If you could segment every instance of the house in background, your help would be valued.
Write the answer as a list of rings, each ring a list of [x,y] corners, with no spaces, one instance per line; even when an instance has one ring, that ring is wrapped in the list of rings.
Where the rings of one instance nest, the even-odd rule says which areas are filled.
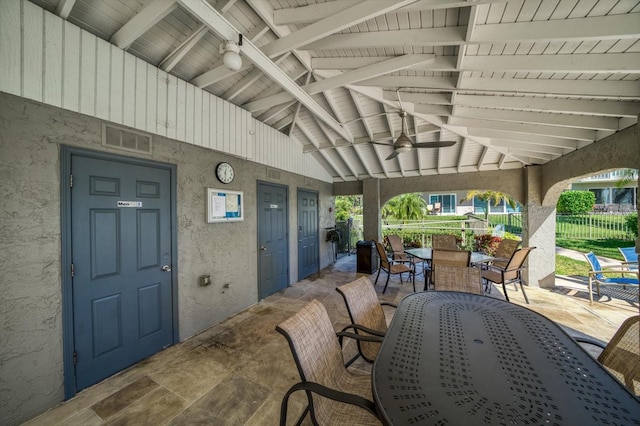
[[[621,211],[624,212],[636,210],[638,198],[638,172],[636,169],[632,178],[627,184],[621,187],[616,186],[618,182],[628,176],[625,170],[617,170],[609,172],[595,175],[577,180],[571,183],[570,190],[587,190],[593,192],[596,198],[594,210],[598,211],[615,212]]]
[[[422,196],[429,205],[434,206],[439,202],[440,210],[434,213],[442,215],[463,215],[469,213],[484,215],[487,208],[489,209],[489,214],[497,214],[520,213],[522,209],[520,204],[516,204],[516,208],[513,208],[502,200],[496,205],[487,202],[474,197],[470,200],[466,199],[467,191],[454,191],[456,192],[438,193],[423,193]]]

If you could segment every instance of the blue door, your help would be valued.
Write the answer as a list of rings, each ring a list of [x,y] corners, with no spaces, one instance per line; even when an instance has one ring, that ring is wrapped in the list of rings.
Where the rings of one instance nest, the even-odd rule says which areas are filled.
[[[298,279],[301,280],[319,271],[318,220],[318,194],[310,191],[298,190],[298,266],[299,272]]]
[[[287,219],[288,211],[287,188],[281,186],[259,183],[258,188],[258,243],[259,299],[263,299],[270,295],[287,287],[288,283],[288,246]]]
[[[72,186],[71,191],[71,254],[73,265],[73,321],[76,391],[83,389],[159,351],[174,342],[173,321],[171,191],[171,171],[166,169],[74,155],[71,159]]]

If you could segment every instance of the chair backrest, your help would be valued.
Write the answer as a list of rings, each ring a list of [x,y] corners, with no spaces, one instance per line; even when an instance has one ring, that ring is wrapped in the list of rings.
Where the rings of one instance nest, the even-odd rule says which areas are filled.
[[[345,368],[342,351],[332,323],[324,306],[318,301],[314,299],[293,316],[279,324],[275,329],[287,339],[302,381],[315,382],[336,390],[338,379],[343,376]],[[325,398],[314,396],[313,401],[317,413],[323,411],[323,405],[329,401]]]
[[[433,249],[457,250],[457,246],[456,239],[455,235],[447,234],[434,234],[432,237],[432,245]]]
[[[626,319],[597,359],[632,392],[637,395],[640,395],[640,314]]]
[[[506,239],[502,239],[498,245],[494,254],[495,257],[499,258],[503,258],[510,259],[512,255],[517,249],[520,244],[519,240]]]
[[[358,324],[368,328],[386,333],[387,326],[384,312],[372,283],[367,277],[363,276],[351,282],[338,287],[336,290],[341,294],[344,299],[352,324]],[[372,342],[358,341],[359,349],[362,356],[369,362],[373,362],[378,352],[380,345],[378,342]]]
[[[375,241],[376,246],[379,258],[380,258],[380,267],[385,270],[389,271],[390,267],[390,265],[388,257],[384,247],[382,243]]]
[[[435,249],[435,247],[432,251],[432,266],[443,265],[468,267],[469,265],[471,252],[462,250],[455,250]]]
[[[517,278],[519,275],[519,270],[523,265],[531,251],[537,247],[524,247],[514,251],[510,259],[505,268],[508,272],[504,272],[504,280],[511,280]]]
[[[601,271],[602,269],[601,265],[595,254],[592,252],[591,252],[584,254],[584,255],[590,265],[592,271]],[[599,274],[595,274],[595,278],[598,280],[605,280],[605,276],[601,273],[597,273]]]
[[[620,247],[618,248],[626,262],[638,262],[638,255],[635,250],[635,247]]]
[[[471,251],[451,250],[433,249],[432,254],[431,266],[432,268],[432,277],[434,284],[436,287],[440,277],[439,272],[441,266],[465,267],[465,268],[469,266]]]
[[[397,234],[391,234],[387,236],[388,241],[394,254],[404,254],[404,248],[402,240]]]
[[[437,265],[437,278],[434,282],[434,289],[440,291],[454,291],[478,294],[483,294],[480,268],[474,267],[455,266],[445,265]]]

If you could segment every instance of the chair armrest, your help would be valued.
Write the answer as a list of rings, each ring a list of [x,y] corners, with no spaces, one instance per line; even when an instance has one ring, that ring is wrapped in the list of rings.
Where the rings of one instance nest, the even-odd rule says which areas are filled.
[[[604,349],[606,346],[606,344],[596,339],[585,337],[575,336],[571,336],[575,341],[581,343],[585,343],[600,347],[600,348]]]
[[[342,331],[335,334],[338,336],[340,347],[342,347],[343,338],[346,337],[361,341],[382,343],[384,337],[375,335],[367,336],[362,335],[344,331]],[[370,330],[373,331],[375,330]]]
[[[353,328],[355,331],[359,330],[374,336],[383,337],[385,336],[385,333],[381,331],[372,329],[361,325],[359,324],[350,324],[342,329],[340,333],[345,332],[349,329]],[[364,337],[366,336],[359,335],[358,336]]]
[[[635,266],[637,269],[639,262],[637,261],[624,261],[621,263],[624,268],[624,266],[628,267],[631,266]]]
[[[630,271],[627,269],[622,268],[616,269],[608,268],[606,269],[598,270],[594,271],[590,271],[588,272],[591,277],[591,275],[602,274],[625,274],[634,273],[637,271]]]
[[[397,308],[397,304],[395,304],[387,302],[381,302],[380,304],[383,306],[390,306],[394,308]]]
[[[280,425],[286,425],[286,415],[289,396],[299,390],[309,391],[332,400],[357,406],[362,408],[371,413],[375,418],[379,418],[377,413],[375,404],[371,401],[358,395],[352,394],[329,388],[323,385],[313,382],[299,382],[294,385],[288,390],[283,399],[281,407],[281,416]]]

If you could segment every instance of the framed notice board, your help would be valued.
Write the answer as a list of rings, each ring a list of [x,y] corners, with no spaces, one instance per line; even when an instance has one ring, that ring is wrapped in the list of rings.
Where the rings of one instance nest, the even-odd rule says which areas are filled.
[[[223,222],[240,221],[244,220],[243,191],[235,191],[207,188],[207,223]]]

